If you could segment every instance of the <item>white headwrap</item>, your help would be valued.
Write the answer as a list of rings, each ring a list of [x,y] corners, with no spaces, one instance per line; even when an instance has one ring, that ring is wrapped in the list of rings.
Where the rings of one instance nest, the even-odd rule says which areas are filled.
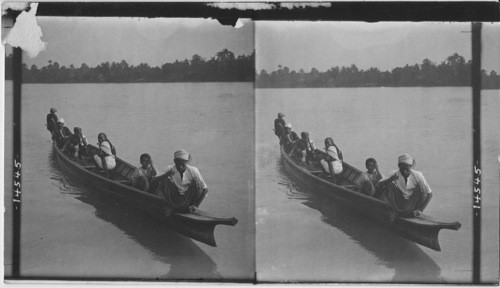
[[[398,163],[404,163],[410,165],[414,165],[415,163],[415,161],[413,157],[409,154],[406,154],[406,153],[398,157]]]
[[[174,153],[174,159],[182,159],[188,161],[189,161],[189,154],[186,150],[182,149],[179,150]]]

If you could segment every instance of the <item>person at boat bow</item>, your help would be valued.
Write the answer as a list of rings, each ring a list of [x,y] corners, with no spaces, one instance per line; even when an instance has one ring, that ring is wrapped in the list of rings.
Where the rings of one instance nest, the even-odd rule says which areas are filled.
[[[365,165],[368,171],[363,172],[358,179],[357,184],[356,182],[357,187],[357,191],[366,195],[371,196],[375,196],[376,192],[375,186],[384,176],[380,171],[378,167],[377,161],[373,158],[369,158],[365,161]]]
[[[280,143],[284,148],[285,152],[290,153],[294,146],[296,142],[300,139],[297,134],[296,132],[292,131],[292,124],[290,123],[286,123],[284,127],[284,132],[282,135],[280,139]]]
[[[58,147],[61,148],[63,147],[67,140],[72,134],[71,130],[67,127],[65,125],[65,121],[63,118],[59,118],[57,123],[57,127],[55,131],[53,133],[52,139],[55,140]]]
[[[147,153],[145,153],[140,156],[141,167],[137,168],[131,177],[132,183],[135,188],[145,191],[148,191],[150,187],[150,182],[159,174],[157,169],[154,167],[153,162],[151,156]]]
[[[320,161],[324,171],[331,175],[335,183],[335,176],[340,174],[343,170],[343,162],[342,164],[343,159],[342,155],[340,151],[334,142],[332,138],[329,137],[325,139],[325,147],[326,157]]]
[[[105,171],[111,170],[115,168],[116,164],[115,155],[116,157],[116,151],[112,143],[108,139],[105,133],[98,133],[98,142],[97,144],[99,149],[96,155],[94,155],[94,161],[97,167]]]
[[[54,132],[56,129],[57,131],[58,116],[54,113],[58,111],[54,108],[50,108],[50,112],[51,113],[47,114],[47,121],[46,125],[48,132],[49,130],[52,136]]]
[[[194,213],[208,193],[208,187],[199,171],[196,167],[188,165],[192,157],[186,150],[182,149],[174,152],[174,165],[168,166],[164,175],[155,178],[152,184],[153,194],[160,196],[165,200],[170,208],[165,211],[166,216],[170,216],[172,212],[180,212],[184,213],[189,212]]]
[[[283,134],[286,123],[284,119],[284,115],[285,116],[283,113],[279,112],[277,117],[274,122],[274,129],[275,135],[279,138],[281,138],[282,134]]]
[[[80,127],[75,127],[74,130],[74,134],[70,135],[66,141],[62,149],[62,153],[63,152],[67,149],[70,154],[75,157],[79,157],[79,158],[83,159],[84,155],[86,155],[88,145],[89,145],[88,141],[85,135],[83,135],[82,130]]]
[[[404,217],[419,217],[430,201],[432,197],[431,189],[426,180],[423,173],[412,169],[415,165],[416,161],[410,154],[404,154],[398,157],[398,170],[394,170],[391,176],[382,178],[376,185],[376,189],[383,189],[383,198],[390,204],[394,211],[390,216],[390,220],[393,221],[399,216]]]

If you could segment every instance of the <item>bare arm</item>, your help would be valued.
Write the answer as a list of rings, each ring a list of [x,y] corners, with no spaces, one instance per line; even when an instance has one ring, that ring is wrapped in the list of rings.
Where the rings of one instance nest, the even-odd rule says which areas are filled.
[[[152,158],[151,160],[150,158],[150,163],[149,163],[152,169],[153,173],[153,178],[157,176],[159,174],[158,170],[154,167],[153,162]]]
[[[381,177],[381,179],[385,178],[385,177],[381,171],[379,170],[378,163],[375,163],[375,169],[380,177]]]
[[[377,190],[378,189],[383,187],[387,184],[393,181],[398,179],[399,177],[397,173],[395,173],[390,177],[384,180],[384,179],[381,180],[377,182],[375,186]]]

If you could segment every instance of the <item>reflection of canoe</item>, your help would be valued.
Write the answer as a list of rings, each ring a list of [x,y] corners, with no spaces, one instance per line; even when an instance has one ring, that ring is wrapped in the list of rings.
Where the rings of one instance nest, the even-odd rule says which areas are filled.
[[[281,154],[284,161],[285,168],[297,179],[307,185],[331,197],[336,201],[392,229],[402,236],[417,243],[435,250],[441,251],[438,239],[439,231],[443,229],[459,230],[462,225],[458,222],[439,222],[425,215],[420,218],[404,218],[398,217],[392,224],[389,218],[391,208],[389,204],[379,199],[362,194],[349,188],[360,177],[361,171],[344,162],[343,165],[343,171],[338,178],[338,184],[332,183],[328,178],[324,177],[319,164],[315,163],[308,165],[299,165],[281,148]],[[316,153],[325,153],[318,149]]]
[[[130,206],[151,216],[178,233],[212,246],[216,246],[214,231],[215,226],[219,224],[235,226],[238,221],[236,218],[220,218],[211,216],[204,212],[199,210],[195,214],[174,213],[167,218],[165,215],[166,204],[162,199],[152,194],[141,191],[130,186],[131,184],[130,178],[136,169],[134,166],[116,157],[116,167],[109,175],[109,179],[101,172],[96,168],[91,159],[77,160],[64,154],[54,143],[53,147],[56,153],[58,161],[61,167],[75,176],[83,182],[89,184],[103,192],[109,193]],[[98,150],[95,146],[89,145],[91,154]]]

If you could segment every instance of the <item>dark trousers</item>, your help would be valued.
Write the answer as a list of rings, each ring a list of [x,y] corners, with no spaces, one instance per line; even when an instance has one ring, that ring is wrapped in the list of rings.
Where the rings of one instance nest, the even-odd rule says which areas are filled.
[[[188,212],[189,207],[192,206],[198,207],[206,196],[207,192],[203,189],[197,187],[195,183],[191,184],[188,190],[182,195],[181,195],[177,186],[173,182],[165,174],[155,178],[151,182],[149,191],[154,194],[164,199],[170,207],[174,208],[175,211],[184,213]]]

